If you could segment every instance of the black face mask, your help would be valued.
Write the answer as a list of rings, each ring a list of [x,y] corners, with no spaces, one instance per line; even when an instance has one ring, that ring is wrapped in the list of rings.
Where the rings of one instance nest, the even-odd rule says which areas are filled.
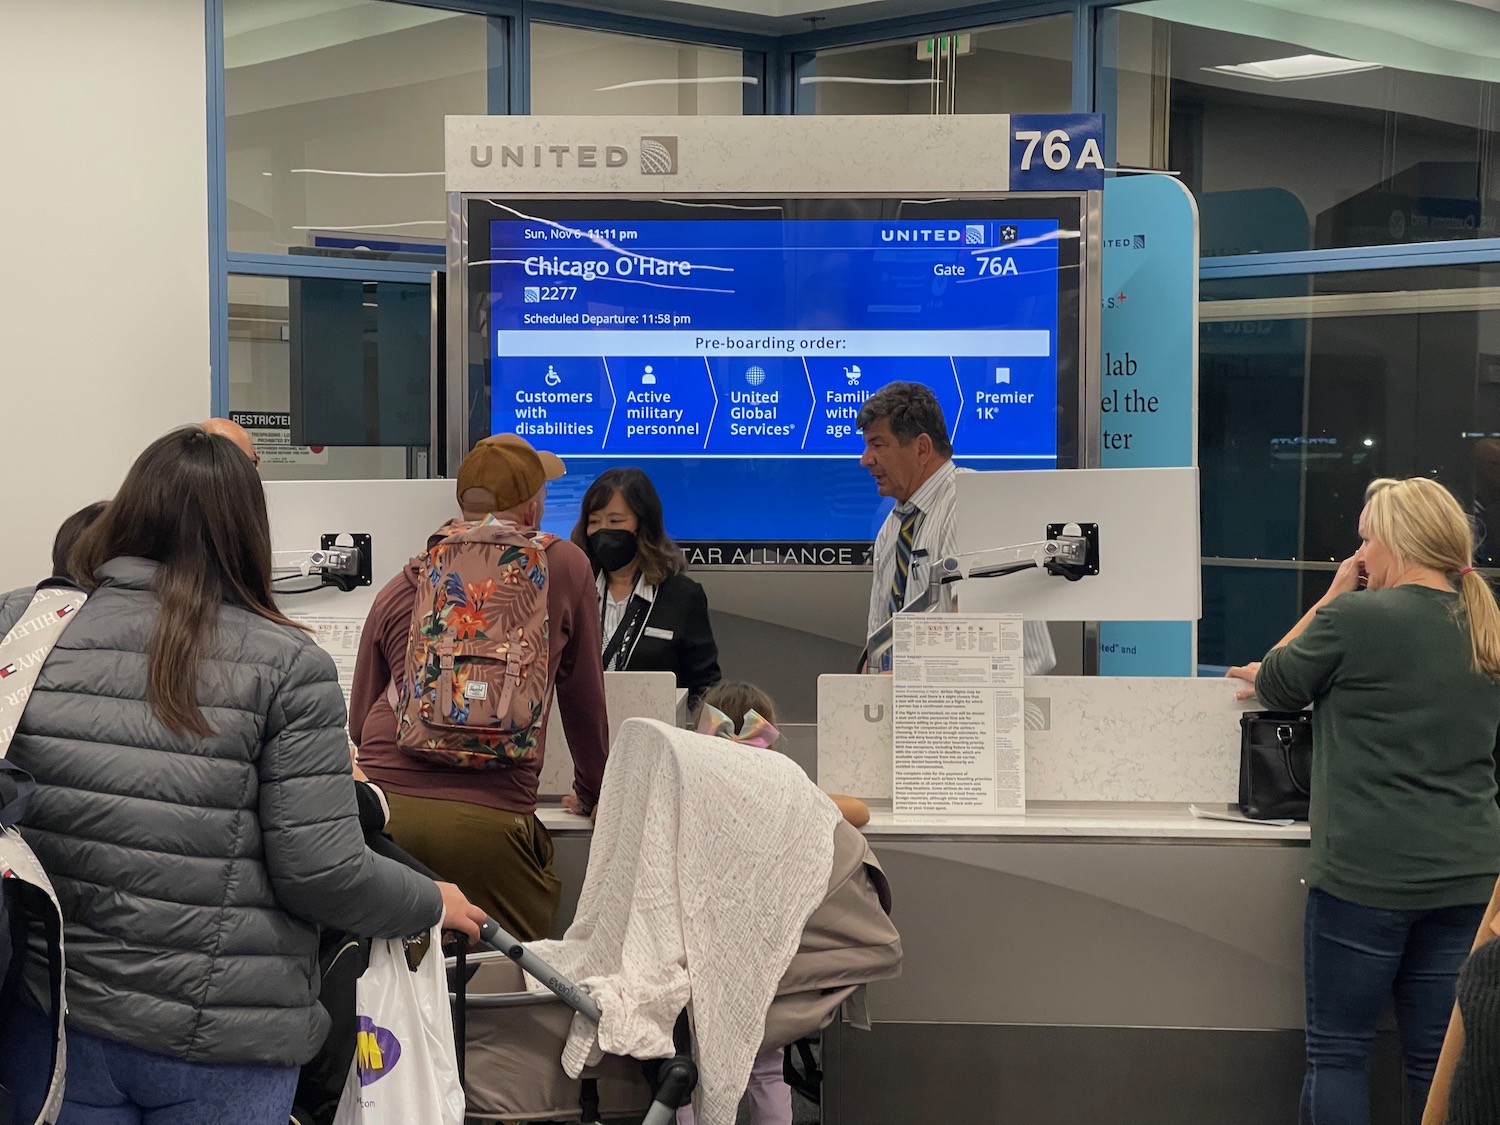
[[[605,571],[611,573],[621,570],[635,558],[638,552],[637,533],[621,529],[601,529],[588,536],[589,549],[594,558]]]

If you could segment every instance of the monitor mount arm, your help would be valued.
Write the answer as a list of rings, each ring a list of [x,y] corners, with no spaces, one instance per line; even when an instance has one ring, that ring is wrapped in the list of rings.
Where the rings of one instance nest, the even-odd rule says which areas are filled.
[[[362,533],[342,536],[350,541],[346,546],[338,544],[339,534],[329,533],[321,536],[321,546],[318,550],[278,551],[273,553],[273,582],[298,577],[305,578],[318,577],[321,586],[333,586],[347,593],[358,587],[372,585],[371,536]]]
[[[1099,573],[1099,525],[1091,524],[1049,524],[1046,528],[1046,538],[1032,543],[967,552],[941,558],[935,565],[934,581],[922,595],[901,611],[911,613],[928,611],[936,602],[942,586],[967,579],[997,577],[1034,568],[1044,569],[1048,574],[1074,581]]]

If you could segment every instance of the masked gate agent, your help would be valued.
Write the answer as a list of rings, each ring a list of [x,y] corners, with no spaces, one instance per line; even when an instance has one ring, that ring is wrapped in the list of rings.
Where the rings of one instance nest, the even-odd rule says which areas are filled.
[[[687,689],[689,709],[695,708],[709,687],[721,680],[717,650],[703,587],[686,575],[687,564],[683,553],[665,533],[662,503],[649,477],[639,468],[611,469],[598,477],[584,494],[580,515],[570,538],[588,554],[596,579],[605,671],[665,671],[674,673],[678,687]]]
[[[59,1124],[282,1125],[289,1117],[300,1065],[314,1055],[330,1024],[317,996],[315,967],[320,926],[378,938],[411,935],[440,922],[475,936],[482,916],[459,892],[367,850],[363,841],[344,730],[344,705],[334,663],[274,605],[265,496],[253,464],[227,440],[191,426],[156,440],[134,463],[118,493],[67,554],[67,569],[90,596],[46,660],[11,743],[10,759],[38,782],[20,828],[55,886],[64,919],[67,1000],[66,1093]],[[32,1121],[51,1073],[53,1015],[44,1012],[48,981],[26,978],[17,1001],[0,1005],[0,1081],[16,1098],[17,1120]],[[12,629],[30,602],[31,590],[0,595],[0,634]],[[46,957],[28,958],[46,976]]]

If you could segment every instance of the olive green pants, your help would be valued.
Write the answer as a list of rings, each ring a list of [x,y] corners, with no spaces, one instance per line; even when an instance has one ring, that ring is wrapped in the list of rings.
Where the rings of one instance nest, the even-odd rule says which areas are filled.
[[[411,797],[387,792],[391,815],[387,829],[399,846],[447,880],[456,884],[470,901],[484,910],[513,936],[526,942],[550,937],[560,898],[560,884],[552,872],[554,846],[549,833],[535,815],[519,815],[465,802]]]

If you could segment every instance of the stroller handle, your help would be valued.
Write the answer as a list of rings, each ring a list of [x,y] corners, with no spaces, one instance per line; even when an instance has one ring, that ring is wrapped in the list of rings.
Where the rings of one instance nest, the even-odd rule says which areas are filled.
[[[499,952],[515,963],[527,974],[541,983],[560,1000],[597,1025],[603,1013],[589,993],[555,970],[506,931],[492,918],[486,917],[480,926],[480,940],[490,949]]]

